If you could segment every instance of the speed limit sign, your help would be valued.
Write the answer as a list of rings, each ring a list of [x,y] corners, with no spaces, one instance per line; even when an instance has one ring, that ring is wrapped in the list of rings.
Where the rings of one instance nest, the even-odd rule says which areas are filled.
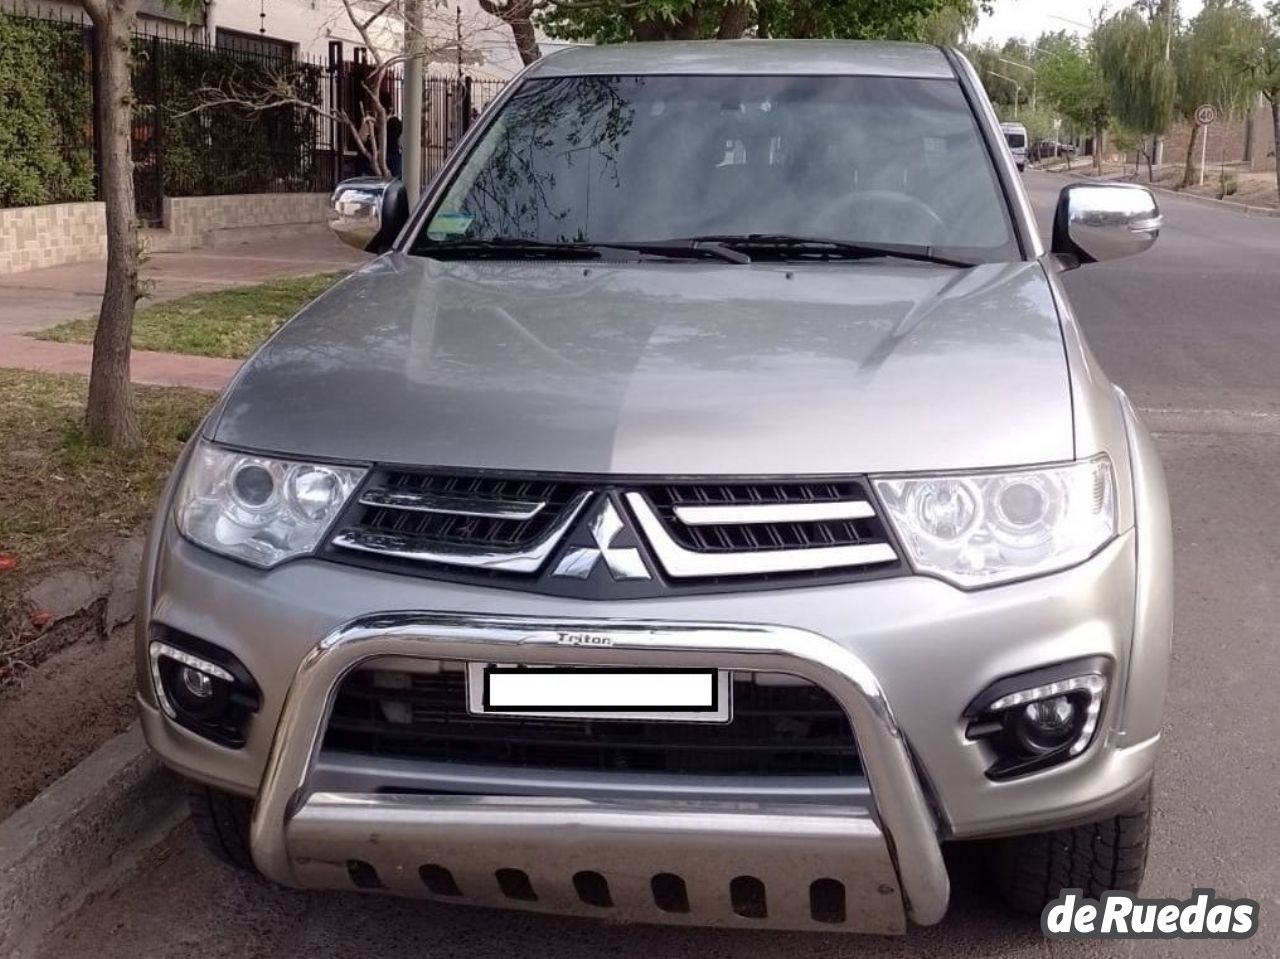
[[[1216,121],[1216,108],[1211,104],[1203,104],[1198,106],[1195,112],[1195,120],[1198,125],[1207,126]]]

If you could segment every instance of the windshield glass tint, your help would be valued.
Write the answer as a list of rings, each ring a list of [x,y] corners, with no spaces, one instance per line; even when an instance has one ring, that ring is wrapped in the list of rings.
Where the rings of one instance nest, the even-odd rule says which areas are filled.
[[[1008,145],[1012,148],[1021,148],[1026,146],[1026,138],[1024,134],[1020,133],[1014,133],[1010,132],[1005,134]]]
[[[920,244],[980,261],[1017,258],[1007,213],[985,146],[958,83],[951,80],[845,76],[582,76],[527,80],[496,116],[418,235],[412,252],[429,254],[433,242],[514,238],[551,242],[637,242],[717,234],[783,233],[875,244]]]

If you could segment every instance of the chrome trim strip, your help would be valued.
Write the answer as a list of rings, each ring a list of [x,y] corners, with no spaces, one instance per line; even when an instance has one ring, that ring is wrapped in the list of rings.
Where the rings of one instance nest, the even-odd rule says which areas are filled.
[[[519,552],[477,549],[464,546],[435,545],[429,548],[417,546],[413,538],[394,534],[355,529],[344,530],[331,539],[332,546],[383,556],[420,562],[431,562],[455,566],[521,573],[537,572],[578,516],[593,494],[585,490],[576,496],[553,526],[532,547]]]
[[[372,615],[338,628],[321,640],[301,662],[283,704],[251,822],[251,846],[255,863],[266,876],[283,884],[301,885],[285,833],[291,820],[308,804],[309,783],[337,686],[349,671],[376,658],[400,656],[516,663],[630,666],[681,666],[790,672],[825,687],[849,716],[875,804],[874,815],[896,866],[909,917],[919,925],[938,923],[948,906],[949,882],[939,843],[939,826],[917,776],[908,744],[873,673],[853,652],[824,636],[801,629],[779,626],[641,621],[549,619],[475,614],[405,612]],[[366,806],[369,824],[394,820],[397,809],[412,809],[415,797],[351,795],[352,804]]]
[[[677,506],[673,507],[674,516],[684,524],[692,526],[711,525],[814,522],[833,520],[853,520],[873,517],[876,511],[868,501],[851,500],[828,502],[805,502],[770,504],[742,504]]]
[[[478,498],[377,489],[372,489],[362,494],[358,502],[367,506],[433,514],[474,517],[499,520],[523,521],[532,519],[546,506],[546,502],[527,500],[497,501]]]
[[[872,543],[842,546],[748,552],[702,553],[686,549],[670,536],[644,496],[637,492],[628,492],[625,497],[650,545],[668,575],[679,578],[745,575],[756,575],[768,573],[809,571],[892,562],[899,557],[888,543]]]

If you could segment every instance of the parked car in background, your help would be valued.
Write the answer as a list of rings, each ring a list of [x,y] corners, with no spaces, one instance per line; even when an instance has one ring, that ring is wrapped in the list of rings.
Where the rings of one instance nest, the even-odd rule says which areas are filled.
[[[1138,185],[1072,183],[1061,191],[1050,249],[1044,249],[1007,141],[972,68],[958,52],[911,44],[752,41],[573,47],[538,60],[483,115],[412,212],[398,181],[347,181],[333,194],[336,232],[380,257],[303,309],[250,358],[186,448],[157,511],[141,580],[137,644],[142,726],[162,761],[189,779],[194,824],[215,855],[293,887],[362,890],[635,921],[891,933],[940,921],[951,897],[944,845],[982,840],[994,883],[1015,909],[1038,912],[1063,889],[1136,890],[1144,872],[1171,633],[1171,529],[1164,481],[1151,436],[1091,356],[1060,280],[1062,271],[1147,249],[1161,227],[1154,197]]]
[[[1074,157],[1079,149],[1073,144],[1051,139],[1042,139],[1034,142],[1028,153],[1028,158],[1032,161],[1037,162],[1057,157]]]
[[[1027,132],[1023,124],[1015,122],[1003,122],[1001,126],[1001,130],[1019,171],[1024,170],[1027,160]]]

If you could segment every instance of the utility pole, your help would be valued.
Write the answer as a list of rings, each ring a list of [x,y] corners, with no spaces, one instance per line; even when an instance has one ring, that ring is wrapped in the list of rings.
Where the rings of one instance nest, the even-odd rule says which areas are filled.
[[[1038,84],[1038,71],[1033,67],[1028,64],[1002,57],[996,57],[1000,62],[1026,70],[1032,74],[1032,89],[1030,102],[1030,106],[1034,114],[1036,109]]]
[[[411,207],[418,200],[422,182],[423,160],[422,140],[423,98],[424,83],[423,42],[421,0],[404,0],[404,30],[403,49],[406,58],[404,72],[402,134],[403,180]]]
[[[1019,101],[1021,97],[1022,86],[1018,81],[1004,74],[991,70],[987,70],[986,74],[1005,80],[1014,86],[1015,90],[1015,96],[1013,106],[1013,118],[1018,120],[1018,111]]]

